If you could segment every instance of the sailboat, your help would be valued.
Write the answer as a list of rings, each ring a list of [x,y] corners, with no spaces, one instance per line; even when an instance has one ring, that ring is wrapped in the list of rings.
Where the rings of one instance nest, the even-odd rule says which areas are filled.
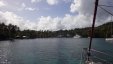
[[[92,26],[90,36],[90,40],[89,47],[88,48],[84,48],[82,49],[81,60],[80,64],[113,64],[113,62],[108,61],[105,59],[106,58],[110,58],[108,59],[112,58],[113,60],[112,56],[111,56],[108,54],[104,52],[93,49],[92,48],[92,42],[94,33],[95,25],[96,16],[98,7],[99,7],[98,2],[99,4],[99,0],[96,0],[95,5],[94,13]],[[102,56],[106,57],[104,59],[103,57],[100,57],[101,54]]]

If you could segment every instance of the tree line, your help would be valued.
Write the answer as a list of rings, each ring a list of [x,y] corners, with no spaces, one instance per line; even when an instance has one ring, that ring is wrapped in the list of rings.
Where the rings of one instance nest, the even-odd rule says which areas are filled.
[[[28,30],[20,30],[20,28],[15,25],[10,24],[8,25],[3,24],[5,23],[0,23],[0,40],[13,39],[18,39],[16,38],[20,39],[27,38],[27,39],[32,38],[60,38],[64,37],[67,38],[71,38],[75,36],[76,34],[82,36],[80,37],[86,38],[90,36],[91,31],[91,27],[83,28],[78,28],[70,30],[65,30],[51,31],[46,30],[48,31],[42,31]],[[94,36],[92,37],[98,38],[102,38],[111,37],[111,34],[113,34],[112,31],[113,33],[112,27],[113,29],[113,22],[109,22],[107,23],[106,23],[95,28]]]

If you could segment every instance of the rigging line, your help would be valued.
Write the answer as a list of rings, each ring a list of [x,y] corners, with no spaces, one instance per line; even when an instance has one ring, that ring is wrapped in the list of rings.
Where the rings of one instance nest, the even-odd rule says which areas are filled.
[[[103,5],[97,5],[99,6],[110,7],[112,7],[113,9],[113,6]]]
[[[107,60],[100,58],[96,56],[93,56],[93,57],[102,61],[107,62]]]
[[[110,55],[104,52],[93,49],[90,50],[93,52],[95,52],[103,54],[112,58],[113,58],[113,56]]]
[[[110,29],[111,27],[111,38],[112,36],[112,22],[111,25]],[[111,17],[111,23],[112,21],[112,15]]]
[[[109,14],[113,16],[113,14],[107,10],[100,6],[99,5],[100,8]]]
[[[111,15],[111,20],[112,22],[112,18],[113,14],[101,6],[99,6],[100,8],[106,12]],[[112,31],[111,29],[111,33],[112,35]],[[107,38],[107,33],[106,36]],[[112,29],[112,26],[111,27]]]

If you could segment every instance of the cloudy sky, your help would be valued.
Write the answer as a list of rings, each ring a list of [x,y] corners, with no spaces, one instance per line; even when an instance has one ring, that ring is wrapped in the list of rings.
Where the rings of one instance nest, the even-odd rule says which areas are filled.
[[[95,0],[0,0],[0,22],[4,22],[6,24],[11,24],[9,23],[19,26],[22,30],[24,29],[41,30],[53,30],[51,31],[57,30],[64,29],[62,30],[69,29],[80,28],[87,27],[91,26],[93,14]],[[107,13],[101,9],[99,8],[98,7],[98,12],[97,16],[96,25],[100,25],[111,20],[111,16]],[[100,0],[99,3],[101,5],[112,5],[113,7],[113,0]],[[103,7],[104,8],[111,12],[112,12],[113,8]]]

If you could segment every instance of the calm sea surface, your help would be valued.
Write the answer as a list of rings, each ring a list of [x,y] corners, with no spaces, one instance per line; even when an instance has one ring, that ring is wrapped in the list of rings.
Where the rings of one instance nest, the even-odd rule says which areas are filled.
[[[84,48],[88,47],[89,41],[89,39],[87,38],[76,39],[72,38],[46,38],[42,39],[44,38],[41,38],[37,39],[30,39],[10,41],[0,41],[0,64],[6,63],[7,64],[78,64],[80,63],[82,48]],[[105,52],[110,53],[108,54],[113,56],[113,43],[107,42],[102,38],[98,38],[100,39],[93,39],[93,43],[92,47],[95,49]],[[113,60],[112,58],[111,60]]]

